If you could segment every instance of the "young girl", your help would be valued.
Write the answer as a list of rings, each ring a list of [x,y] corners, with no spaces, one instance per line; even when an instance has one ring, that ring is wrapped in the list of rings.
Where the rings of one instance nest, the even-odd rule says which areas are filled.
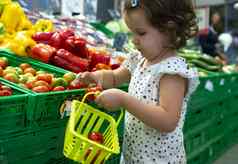
[[[92,72],[86,72],[79,75],[75,82],[80,81],[86,83],[96,82],[102,85],[106,90],[99,95],[96,100],[98,104],[109,110],[115,110],[119,107],[126,108],[123,150],[122,160],[121,163],[130,164],[134,163],[143,164],[163,164],[186,163],[182,129],[183,127],[188,99],[199,83],[196,70],[189,68],[184,59],[180,57],[176,56],[176,50],[182,47],[186,44],[186,39],[190,38],[196,34],[197,28],[192,3],[188,0],[126,0],[125,5],[124,14],[126,23],[134,36],[133,41],[139,52],[130,55],[120,68],[115,70],[107,70]],[[129,82],[129,91],[127,93],[118,89],[109,89],[117,86],[125,82]]]

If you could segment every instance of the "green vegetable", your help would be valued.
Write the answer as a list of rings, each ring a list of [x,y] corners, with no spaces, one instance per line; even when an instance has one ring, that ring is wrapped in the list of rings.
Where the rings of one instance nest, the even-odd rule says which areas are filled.
[[[210,65],[203,61],[198,60],[196,59],[192,59],[194,60],[189,61],[194,64],[198,67],[205,69],[209,71],[220,71],[222,67],[220,66],[222,65]]]

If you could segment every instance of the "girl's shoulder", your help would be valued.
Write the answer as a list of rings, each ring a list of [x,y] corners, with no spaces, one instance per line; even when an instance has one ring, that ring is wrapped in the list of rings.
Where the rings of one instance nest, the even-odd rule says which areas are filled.
[[[194,92],[199,84],[199,77],[197,69],[195,67],[191,67],[187,64],[186,59],[183,58],[179,56],[173,56],[175,57],[170,57],[161,62],[154,72],[156,72],[157,76],[161,77],[163,74],[178,75],[184,78],[189,80],[189,93],[190,93]]]
[[[159,74],[178,74],[186,78],[189,78],[198,77],[198,71],[194,68],[189,67],[189,66],[186,61],[187,60],[179,56],[172,56],[174,57],[169,57],[162,61],[158,64],[153,67],[155,68],[152,68],[154,73]]]

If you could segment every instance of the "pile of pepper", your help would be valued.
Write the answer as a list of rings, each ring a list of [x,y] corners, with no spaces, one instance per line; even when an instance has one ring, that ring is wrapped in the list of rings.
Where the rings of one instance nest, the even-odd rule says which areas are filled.
[[[8,3],[4,3],[0,2],[1,9],[0,14],[0,48],[7,48],[14,52],[16,55],[23,56],[28,56],[29,54],[29,50],[37,43],[30,37],[35,33],[41,31],[52,31],[54,30],[54,26],[52,22],[53,21],[42,19],[38,20],[34,26],[32,23],[27,17],[24,12],[20,5],[16,2],[12,2],[8,0]]]
[[[87,41],[81,37],[77,36],[73,29],[68,28],[52,32],[38,32],[31,37],[38,43],[31,50],[30,55],[32,58],[40,60],[46,63],[54,64],[55,65],[71,71],[77,73],[87,71],[94,71],[100,69],[114,69],[120,66],[117,64],[110,65],[111,58],[108,54],[97,51],[87,48]]]

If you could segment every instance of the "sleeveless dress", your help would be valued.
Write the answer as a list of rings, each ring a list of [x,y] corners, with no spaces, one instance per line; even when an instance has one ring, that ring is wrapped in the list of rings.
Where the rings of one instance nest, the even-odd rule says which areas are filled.
[[[184,147],[183,131],[182,131],[184,123],[187,105],[190,96],[196,89],[199,83],[198,74],[195,68],[189,68],[185,60],[181,57],[176,56],[167,58],[159,63],[152,65],[146,68],[141,67],[145,59],[138,53],[134,53],[129,56],[122,66],[128,69],[131,73],[131,80],[129,86],[128,92],[129,94],[146,103],[152,103],[159,106],[159,83],[160,79],[164,74],[179,75],[183,77],[188,79],[188,90],[184,98],[182,107],[181,114],[178,124],[176,128],[173,132],[167,133],[162,133],[158,130],[149,127],[128,112],[126,112],[125,117],[125,124],[123,145],[122,152],[121,164],[186,164],[186,157]],[[171,96],[171,102],[174,100]]]

